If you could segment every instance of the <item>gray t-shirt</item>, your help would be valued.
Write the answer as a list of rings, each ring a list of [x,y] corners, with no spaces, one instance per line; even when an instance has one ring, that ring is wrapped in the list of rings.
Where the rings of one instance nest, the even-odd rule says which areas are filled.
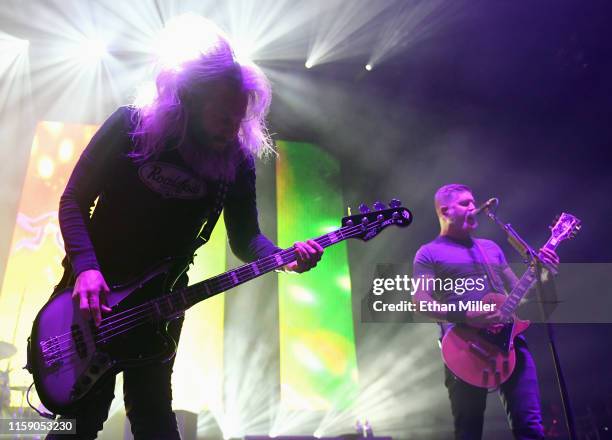
[[[510,286],[499,284],[504,283],[502,273],[508,264],[501,248],[494,241],[478,238],[474,238],[464,241],[458,240],[445,236],[438,236],[436,239],[420,247],[415,256],[413,266],[413,277],[417,278],[422,276],[434,278],[441,281],[434,283],[435,287],[432,291],[432,295],[436,301],[444,303],[456,303],[460,301],[470,301],[482,299],[487,293],[492,292],[504,293]],[[492,283],[484,264],[484,259],[481,250],[486,254],[486,260],[496,275]],[[474,281],[465,281],[469,279]]]

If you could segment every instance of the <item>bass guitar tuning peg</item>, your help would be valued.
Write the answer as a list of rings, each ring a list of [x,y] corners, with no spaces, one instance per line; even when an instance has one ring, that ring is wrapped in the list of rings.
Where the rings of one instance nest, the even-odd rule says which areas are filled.
[[[359,207],[359,210],[361,214],[366,214],[370,212],[370,211],[369,207],[365,204],[361,203]]]
[[[373,205],[374,210],[384,210],[386,208],[385,204],[379,201],[376,201]]]
[[[401,201],[399,199],[395,199],[395,198],[391,200],[389,204],[391,208],[397,208],[401,206]]]

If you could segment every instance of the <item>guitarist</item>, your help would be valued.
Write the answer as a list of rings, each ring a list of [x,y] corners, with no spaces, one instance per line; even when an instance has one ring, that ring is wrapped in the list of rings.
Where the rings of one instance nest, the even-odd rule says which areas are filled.
[[[475,211],[476,205],[471,189],[462,184],[448,184],[437,190],[434,199],[436,212],[440,225],[440,235],[435,239],[419,248],[414,259],[414,278],[420,277],[442,279],[470,279],[481,282],[465,283],[474,287],[460,294],[453,292],[440,292],[421,289],[414,294],[416,305],[423,301],[432,306],[420,312],[440,322],[443,335],[452,323],[463,323],[476,326],[493,325],[501,320],[500,311],[442,311],[441,305],[463,301],[477,301],[490,291],[501,293],[509,292],[518,280],[508,264],[501,248],[493,241],[472,237],[478,225]],[[515,340],[516,367],[510,378],[500,386],[499,392],[515,439],[540,439],[544,437],[535,364],[523,336],[519,335]],[[448,390],[454,422],[455,438],[463,440],[481,439],[482,435],[487,389],[472,386],[457,377],[445,366],[445,384]],[[542,247],[539,254],[542,260],[555,268],[559,262],[558,255]]]
[[[156,78],[157,96],[149,105],[122,107],[114,112],[94,136],[77,163],[60,201],[59,219],[67,255],[64,264],[66,272],[58,289],[74,284],[73,299],[84,315],[99,325],[107,307],[105,297],[109,285],[133,279],[167,256],[192,256],[204,221],[213,225],[222,207],[231,249],[241,259],[248,262],[279,251],[260,231],[256,211],[254,157],[273,152],[272,142],[267,133],[265,119],[271,100],[270,86],[263,72],[253,65],[238,63],[228,41],[215,26],[216,40],[207,51],[175,68],[162,69]],[[172,407],[171,375],[173,361],[124,370],[124,400],[134,439],[180,439]],[[114,395],[114,379],[75,413],[61,415],[76,420],[77,438],[94,439],[107,417]],[[297,261],[286,266],[287,271],[304,272],[314,267],[324,251],[315,241],[295,243]],[[170,322],[170,333],[178,343],[183,318]],[[187,286],[187,277],[183,274],[175,285]],[[98,198],[92,216],[89,211]],[[67,438],[49,434],[48,438]]]

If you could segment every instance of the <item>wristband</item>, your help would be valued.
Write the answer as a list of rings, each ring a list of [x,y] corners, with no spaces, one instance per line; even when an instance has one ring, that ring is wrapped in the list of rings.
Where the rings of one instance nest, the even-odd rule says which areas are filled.
[[[453,323],[465,323],[466,321],[467,310],[456,310],[452,311],[448,311],[446,315],[446,320]]]

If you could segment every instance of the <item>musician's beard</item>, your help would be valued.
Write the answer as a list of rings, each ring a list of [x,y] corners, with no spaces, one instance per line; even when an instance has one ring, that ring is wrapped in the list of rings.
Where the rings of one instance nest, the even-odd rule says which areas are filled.
[[[233,181],[235,176],[236,168],[239,158],[239,148],[238,143],[229,144],[221,149],[215,149],[202,145],[193,143],[187,140],[177,148],[184,160],[198,176],[207,180],[225,180],[229,182]]]

